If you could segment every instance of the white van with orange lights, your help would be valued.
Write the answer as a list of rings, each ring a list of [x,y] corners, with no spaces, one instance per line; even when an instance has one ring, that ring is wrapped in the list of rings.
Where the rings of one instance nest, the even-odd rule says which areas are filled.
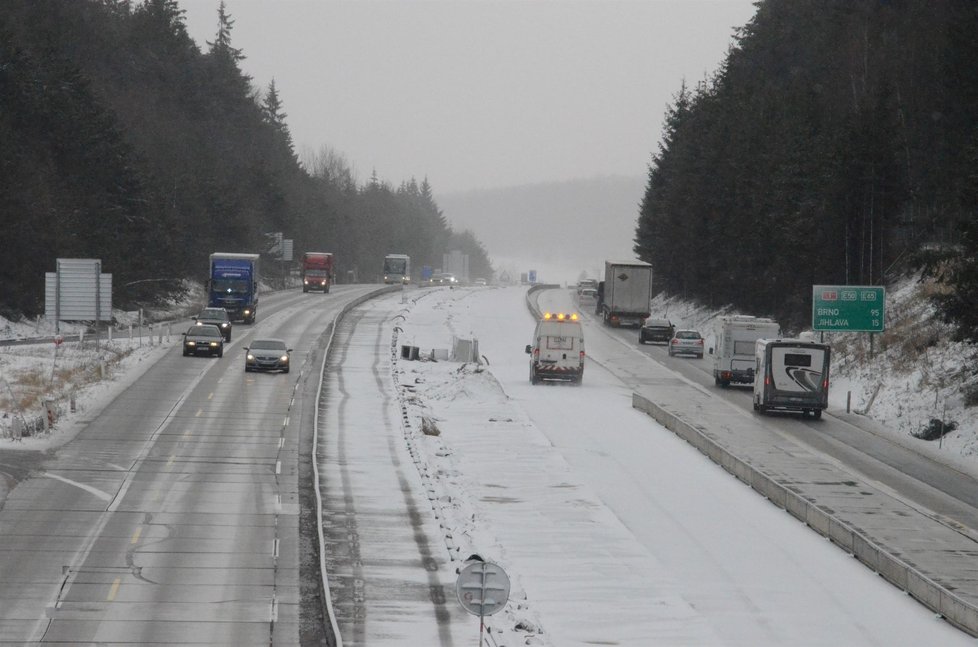
[[[547,313],[537,322],[533,338],[533,343],[526,346],[525,352],[530,355],[529,376],[531,384],[538,384],[542,381],[563,381],[578,384],[582,383],[585,355],[584,339],[579,314]]]

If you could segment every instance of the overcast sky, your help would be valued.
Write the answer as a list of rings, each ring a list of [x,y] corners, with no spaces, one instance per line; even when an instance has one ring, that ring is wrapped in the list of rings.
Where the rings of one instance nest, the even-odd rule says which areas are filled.
[[[644,175],[660,136],[663,113],[684,77],[691,85],[717,69],[732,41],[733,32],[755,14],[752,0],[660,0],[620,1],[465,0],[445,1],[225,0],[234,23],[231,43],[244,52],[243,70],[263,89],[274,78],[298,152],[329,146],[344,156],[364,183],[375,169],[380,178],[395,185],[406,179],[427,177],[437,193],[612,175]],[[178,0],[186,15],[188,31],[203,49],[216,32],[218,0]]]

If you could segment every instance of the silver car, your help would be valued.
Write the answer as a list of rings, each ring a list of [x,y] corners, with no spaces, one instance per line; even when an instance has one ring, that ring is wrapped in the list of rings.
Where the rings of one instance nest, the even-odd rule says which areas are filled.
[[[695,330],[686,329],[676,330],[669,343],[668,354],[671,356],[679,354],[692,354],[701,360],[704,355],[704,340],[699,332]]]
[[[290,369],[290,355],[292,351],[283,340],[270,338],[254,340],[249,347],[244,348],[246,352],[245,361],[245,371],[272,370],[279,370],[287,374]]]

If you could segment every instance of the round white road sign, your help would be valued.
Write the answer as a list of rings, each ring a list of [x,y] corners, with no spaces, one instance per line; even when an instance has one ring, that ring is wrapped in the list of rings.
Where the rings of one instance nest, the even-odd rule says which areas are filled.
[[[510,581],[508,576],[500,566],[489,562],[473,561],[460,570],[456,585],[456,591],[458,600],[462,607],[472,615],[483,616],[493,615],[504,607],[507,603],[510,591]]]

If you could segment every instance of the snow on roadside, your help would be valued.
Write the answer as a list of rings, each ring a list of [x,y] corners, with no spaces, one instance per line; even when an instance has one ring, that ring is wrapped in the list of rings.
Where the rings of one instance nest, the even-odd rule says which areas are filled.
[[[585,644],[614,637],[618,644],[646,644],[649,635],[670,635],[683,644],[719,644],[718,636],[679,593],[676,585],[581,477],[492,372],[492,365],[429,360],[435,349],[451,349],[453,337],[472,338],[472,328],[495,325],[484,320],[475,325],[465,300],[487,289],[426,290],[417,294],[406,311],[397,343],[420,347],[422,362],[398,360],[394,378],[406,400],[414,427],[428,431],[420,444],[427,458],[423,470],[434,474],[437,492],[433,506],[463,559],[474,553],[505,568],[513,581],[509,605],[498,615],[486,620],[500,644],[545,645]],[[532,318],[526,313],[527,336],[532,332]],[[485,316],[486,304],[476,309]]]
[[[55,360],[53,343],[0,347],[0,449],[43,450],[69,442],[83,427],[82,420],[92,418],[174,346],[176,337],[164,337],[161,344],[158,337],[151,345],[149,338],[102,340],[96,350],[94,341],[64,343]],[[54,400],[57,413],[54,428],[17,439],[11,437],[15,416],[35,429],[43,425],[43,412],[40,400],[49,397]],[[75,412],[70,411],[71,393],[75,390]],[[33,405],[24,411],[20,402],[30,401]]]
[[[933,288],[932,284],[912,275],[886,289],[886,333],[874,336],[874,347],[870,349],[869,335],[864,333],[831,333],[824,336],[833,349],[830,408],[845,411],[848,399],[851,410],[880,423],[880,432],[889,434],[899,443],[922,453],[947,459],[957,464],[964,460],[974,467],[978,458],[978,409],[966,406],[966,393],[972,390],[978,397],[978,372],[972,370],[978,360],[978,347],[951,340],[952,328],[938,321],[928,297]],[[718,311],[659,294],[652,301],[652,316],[669,318],[677,327],[700,329],[708,346],[715,346],[715,329],[718,316],[739,313],[729,309]],[[955,424],[955,429],[936,442],[914,438],[935,419]],[[797,335],[807,331],[786,331]]]
[[[112,313],[116,323],[112,341],[107,340],[104,332],[98,343],[86,333],[87,326],[62,322],[58,331],[65,340],[56,350],[51,342],[0,346],[0,449],[43,450],[62,445],[72,439],[82,428],[81,419],[91,419],[168,351],[180,337],[165,323],[157,323],[155,327],[138,328],[138,313],[117,310]],[[184,294],[143,313],[143,321],[165,322],[184,318],[200,304],[203,291],[201,284],[187,282]],[[54,323],[41,317],[33,322],[13,322],[0,316],[0,340],[25,340],[55,336]],[[43,402],[46,398],[53,400],[56,420],[51,431],[45,431]],[[20,419],[25,436],[12,438],[16,417]],[[75,399],[75,412],[70,411],[72,393]]]

